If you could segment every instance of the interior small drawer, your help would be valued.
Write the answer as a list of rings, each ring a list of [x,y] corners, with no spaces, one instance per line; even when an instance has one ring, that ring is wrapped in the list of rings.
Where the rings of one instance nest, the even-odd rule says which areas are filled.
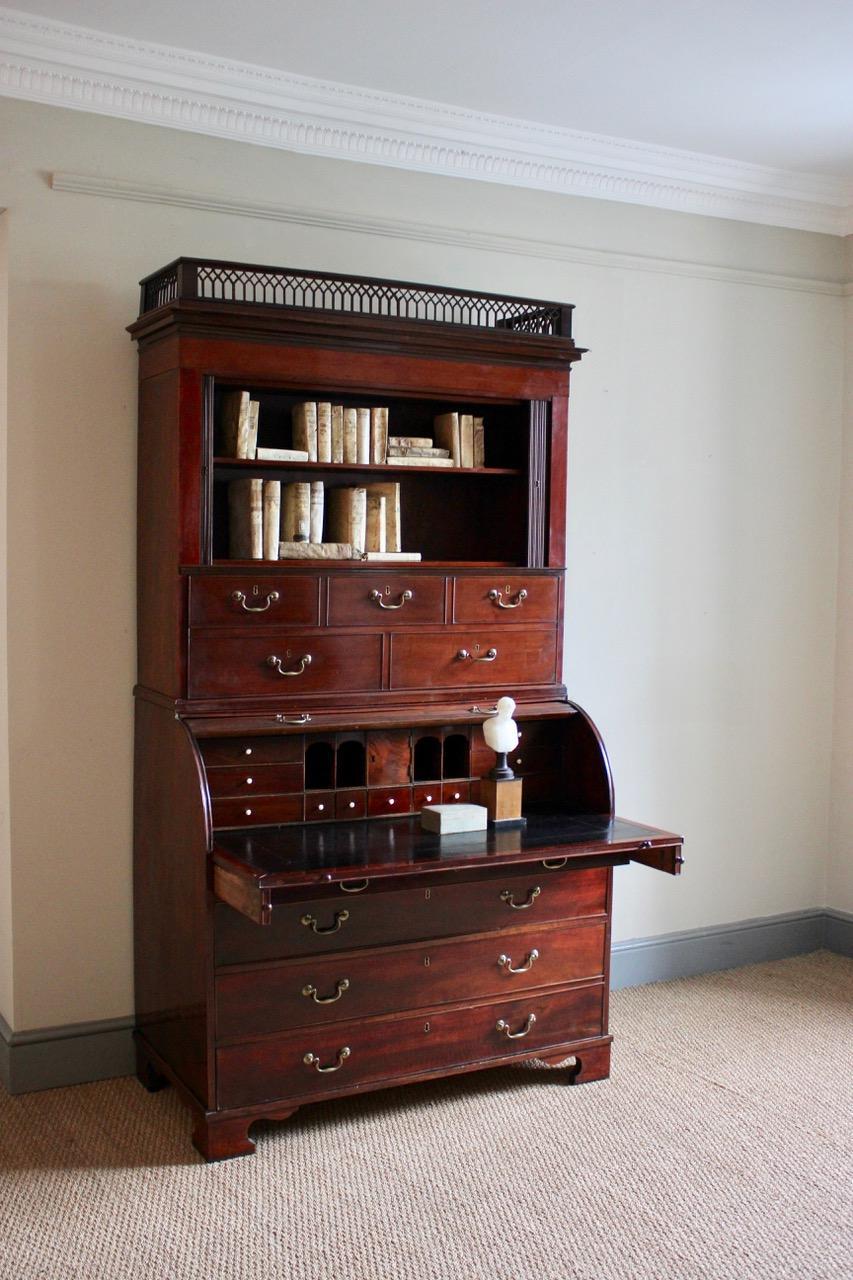
[[[332,890],[311,900],[288,900],[286,893],[274,898],[270,924],[261,926],[234,910],[222,909],[216,917],[216,962],[221,965],[346,951],[364,946],[383,946],[415,940],[476,934],[602,914],[606,911],[608,874],[606,867],[550,871],[537,862],[520,875],[517,869],[492,877],[459,883],[451,876],[446,884],[401,889],[384,889],[378,881],[370,881],[362,892],[350,893]]]
[[[219,738],[202,739],[200,743],[202,756],[207,766],[219,766],[251,764],[255,766],[265,764],[284,762],[302,763],[305,743],[301,734],[267,736]]]
[[[555,628],[524,628],[482,629],[454,628],[437,633],[395,634],[391,637],[391,687],[397,689],[499,685],[508,688],[517,685],[552,683],[556,678],[557,638]]]
[[[501,576],[493,573],[489,575],[457,577],[454,583],[454,622],[484,624],[557,622],[559,589],[557,578],[533,575]]]
[[[397,574],[360,574],[332,576],[329,580],[328,613],[329,625],[338,626],[361,624],[388,626],[401,626],[444,623],[445,579],[440,576],[424,576]]]
[[[441,1005],[487,997],[513,995],[522,991],[604,976],[606,932],[604,920],[590,919],[566,924],[538,925],[470,940],[437,940],[395,948],[346,952],[337,957],[320,957],[219,974],[216,980],[217,1038],[236,1039],[353,1018]]]
[[[361,1085],[443,1072],[467,1065],[515,1057],[526,1057],[553,1047],[567,1046],[602,1035],[604,1014],[604,985],[600,983],[573,989],[534,993],[520,998],[408,1015],[327,1024],[261,1040],[218,1048],[216,1056],[219,1107],[251,1106],[262,1101],[346,1092]]]
[[[300,698],[304,693],[319,692],[379,690],[381,681],[382,637],[376,634],[337,635],[271,631],[263,636],[246,632],[194,628],[190,632],[188,689],[190,698],[211,697],[271,696]]]
[[[189,615],[191,625],[232,624],[242,622],[248,625],[280,625],[315,626],[320,622],[320,580],[318,575],[301,575],[253,577],[249,575],[217,575],[190,578]]]
[[[265,795],[214,799],[211,804],[214,828],[245,827],[261,825],[273,825],[302,822],[303,818],[303,796],[301,792],[294,794]]]
[[[291,793],[303,790],[303,768],[301,763],[273,764],[249,764],[237,767],[212,767],[207,770],[208,786],[212,797],[246,797]]]

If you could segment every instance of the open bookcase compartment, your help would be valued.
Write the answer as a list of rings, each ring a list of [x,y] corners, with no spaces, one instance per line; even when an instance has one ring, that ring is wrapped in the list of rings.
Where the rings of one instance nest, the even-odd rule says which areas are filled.
[[[205,449],[208,459],[206,561],[354,559],[367,550],[373,560],[399,551],[432,563],[487,562],[521,566],[531,559],[529,504],[530,481],[543,483],[546,460],[531,456],[531,403],[353,393],[324,388],[289,390],[254,384],[245,386],[208,378],[205,393]],[[545,549],[538,545],[532,560],[540,563]]]

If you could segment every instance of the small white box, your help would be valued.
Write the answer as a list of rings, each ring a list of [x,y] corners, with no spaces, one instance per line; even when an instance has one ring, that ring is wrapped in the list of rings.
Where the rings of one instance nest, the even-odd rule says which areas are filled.
[[[455,803],[424,806],[421,811],[421,824],[424,829],[441,835],[470,831],[486,830],[488,821],[487,809],[480,805]]]

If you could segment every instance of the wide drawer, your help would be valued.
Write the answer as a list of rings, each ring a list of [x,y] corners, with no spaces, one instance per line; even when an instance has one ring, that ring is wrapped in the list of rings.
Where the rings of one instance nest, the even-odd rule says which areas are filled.
[[[240,828],[273,824],[297,823],[303,821],[304,811],[303,793],[299,791],[291,794],[260,795],[243,798],[219,798],[212,801],[213,824],[215,828]]]
[[[353,1018],[498,996],[604,975],[606,932],[605,921],[595,918],[566,924],[542,925],[472,939],[435,941],[385,950],[347,952],[338,957],[301,960],[221,974],[216,978],[217,1039],[241,1038]]]
[[[257,765],[250,763],[239,767],[217,767],[207,769],[208,786],[212,797],[241,797],[250,798],[257,795],[274,795],[302,791],[304,771],[302,763],[268,764]]]
[[[380,686],[382,639],[379,634],[334,635],[273,632],[260,636],[243,631],[226,633],[212,629],[193,629],[190,634],[188,686],[190,698],[225,696],[301,696],[308,692],[361,691],[378,690]]]
[[[397,689],[499,685],[510,689],[514,685],[552,683],[556,678],[557,637],[555,628],[519,628],[493,630],[456,628],[438,633],[394,634],[391,638],[391,687]]]
[[[443,577],[421,577],[413,575],[366,574],[361,572],[355,575],[340,575],[329,578],[328,621],[330,626],[362,624],[389,626],[440,624],[444,621],[445,581]]]
[[[532,926],[540,923],[602,914],[606,911],[608,868],[589,868],[553,872],[535,864],[522,874],[516,870],[491,878],[457,882],[451,874],[446,884],[391,890],[376,888],[372,881],[362,893],[331,892],[313,899],[279,902],[273,906],[271,923],[261,927],[233,910],[223,908],[216,920],[216,963],[234,964],[259,960],[341,952],[366,947]]]
[[[459,577],[455,579],[453,621],[457,623],[478,624],[557,622],[558,582],[556,578],[527,575],[503,576],[493,575],[478,577]]]
[[[568,1046],[603,1034],[604,986],[598,983],[583,987],[529,995],[525,997],[441,1011],[324,1025],[266,1039],[217,1049],[218,1106],[222,1108],[249,1106],[269,1100],[344,1092],[372,1083],[421,1076],[472,1064],[514,1057],[527,1057],[552,1047]]]
[[[297,575],[254,578],[250,575],[218,575],[201,578],[190,577],[189,613],[190,625],[244,622],[248,625],[281,625],[314,626],[320,622],[320,578],[316,575]]]
[[[207,766],[219,766],[251,764],[255,765],[283,762],[301,763],[304,755],[304,743],[302,733],[289,735],[249,736],[202,739],[200,745],[202,756]]]

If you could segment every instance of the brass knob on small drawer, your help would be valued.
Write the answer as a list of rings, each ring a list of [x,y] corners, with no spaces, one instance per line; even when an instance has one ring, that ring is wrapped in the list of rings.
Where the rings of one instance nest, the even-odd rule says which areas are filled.
[[[309,653],[301,656],[297,661],[297,665],[296,669],[290,670],[284,669],[283,662],[287,660],[274,655],[267,656],[266,664],[276,670],[279,675],[284,676],[297,676],[301,675],[312,661],[312,655]]]
[[[335,988],[335,994],[325,997],[320,997],[317,988],[312,984],[307,984],[302,990],[303,996],[312,999],[314,1003],[323,1005],[337,1002],[345,992],[349,989],[350,983],[348,979],[345,978],[338,981]]]
[[[237,590],[232,593],[231,598],[233,602],[247,612],[258,613],[267,611],[271,605],[277,602],[280,598],[280,593],[277,591],[272,591],[267,594],[263,604],[257,605],[251,605],[246,602],[248,598],[244,592]]]
[[[503,969],[509,974],[517,974],[528,972],[533,966],[540,954],[538,950],[534,948],[528,954],[525,962],[521,965],[517,967],[513,967],[512,962],[512,958],[503,953],[499,958],[497,962],[499,967]]]
[[[537,1021],[535,1013],[528,1014],[528,1016],[522,1028],[516,1032],[512,1032],[509,1025],[504,1019],[500,1019],[496,1024],[496,1030],[504,1034],[511,1039],[523,1038],[528,1035],[533,1026]]]
[[[338,1051],[336,1061],[332,1065],[326,1066],[320,1065],[320,1060],[318,1056],[311,1052],[304,1054],[303,1062],[309,1067],[314,1066],[317,1071],[321,1073],[328,1073],[337,1071],[343,1066],[345,1061],[351,1054],[351,1050],[347,1045]]]
[[[399,599],[396,603],[385,603],[382,597],[382,593],[377,589],[373,589],[368,594],[368,599],[378,605],[381,609],[390,610],[396,610],[401,608],[414,597],[412,589],[406,589],[401,592]]]
[[[329,934],[337,932],[341,927],[349,918],[349,912],[345,909],[334,913],[334,923],[328,927],[320,927],[315,917],[309,913],[302,916],[300,922],[317,934]]]
[[[467,660],[481,662],[490,662],[496,660],[498,653],[497,648],[491,647],[487,650],[486,655],[478,656],[463,648],[458,651],[456,657],[460,660]]]
[[[524,588],[520,588],[513,601],[505,601],[502,599],[503,593],[500,589],[493,589],[488,592],[488,598],[498,607],[504,609],[513,609],[521,606],[521,605],[528,596],[528,591]]]
[[[538,885],[530,890],[526,901],[522,902],[514,902],[514,891],[510,890],[505,890],[501,892],[500,897],[507,905],[516,910],[521,910],[530,908],[541,893],[541,889]]]

